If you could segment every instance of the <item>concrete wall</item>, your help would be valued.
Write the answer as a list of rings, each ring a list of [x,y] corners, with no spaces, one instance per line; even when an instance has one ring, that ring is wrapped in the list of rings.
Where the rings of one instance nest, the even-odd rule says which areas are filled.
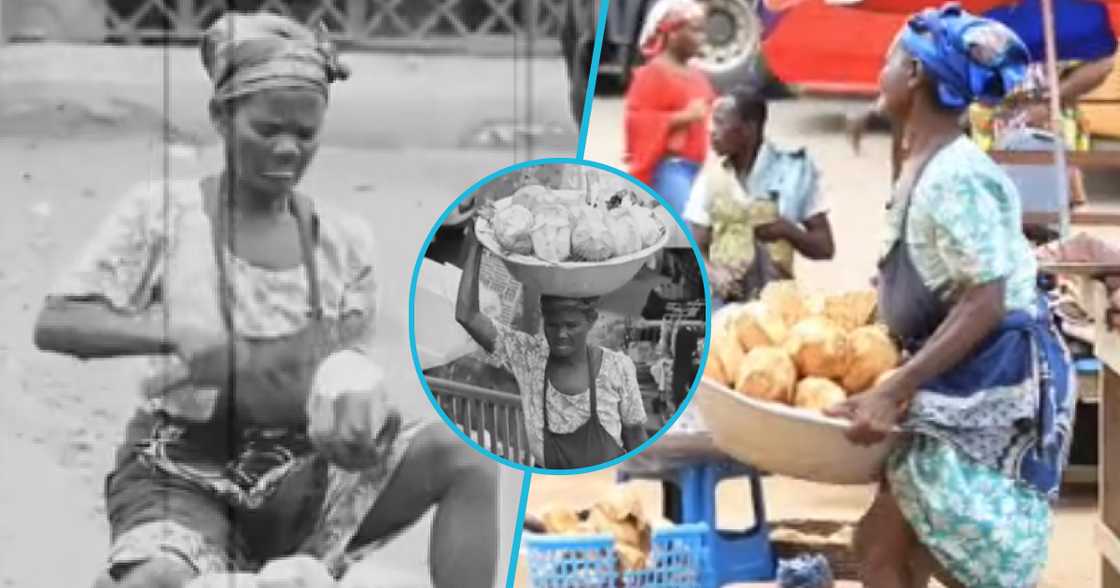
[[[0,0],[0,36],[8,40],[26,38],[60,41],[86,41],[99,42],[103,40],[106,32],[105,21],[105,10],[103,0]]]

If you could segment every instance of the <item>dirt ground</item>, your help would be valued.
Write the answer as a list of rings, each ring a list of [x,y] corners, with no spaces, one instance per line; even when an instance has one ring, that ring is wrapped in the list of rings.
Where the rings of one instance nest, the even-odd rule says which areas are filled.
[[[807,99],[772,103],[768,133],[782,145],[806,145],[823,172],[823,190],[831,205],[831,219],[837,246],[837,258],[828,264],[799,261],[798,276],[808,287],[827,291],[865,287],[874,270],[881,216],[889,184],[889,139],[884,135],[873,135],[865,140],[861,156],[853,155],[841,132],[843,113],[858,106],[853,102]],[[1096,493],[1082,491],[1068,493],[1058,504],[1050,555],[1044,575],[1042,588],[1079,588],[1099,585],[1099,561],[1091,538],[1096,510]],[[854,522],[870,504],[874,487],[844,487],[815,484],[779,477],[768,477],[763,481],[765,504],[769,520],[814,519]],[[580,476],[533,476],[527,509],[531,512],[553,502],[585,507],[615,482],[615,471],[606,471]],[[621,133],[622,103],[618,98],[597,98],[593,108],[586,157],[614,165],[621,165],[622,140]],[[746,485],[733,481],[720,487],[717,497],[717,511],[720,522],[744,528],[749,521],[750,501]],[[660,513],[660,486],[651,482],[636,482],[648,512]],[[517,586],[528,586],[527,568],[518,566]]]
[[[0,586],[18,588],[86,587],[103,564],[108,539],[101,492],[123,424],[135,406],[135,362],[114,360],[83,362],[36,351],[31,344],[32,325],[43,294],[124,190],[137,182],[164,176],[187,177],[216,169],[220,159],[205,117],[206,88],[195,50],[50,46],[0,48],[0,193],[8,207],[0,220],[0,317],[0,472]],[[397,400],[408,415],[437,418],[420,387],[407,350],[407,287],[420,246],[435,219],[464,189],[491,172],[530,156],[574,155],[576,132],[568,119],[562,62],[553,59],[537,62],[534,121],[546,129],[517,134],[514,97],[530,94],[515,84],[515,66],[501,60],[362,54],[348,57],[356,76],[334,94],[323,146],[302,187],[316,198],[365,217],[374,229],[379,245],[376,263],[382,298],[378,357],[388,371]],[[427,546],[430,523],[427,518],[360,567],[360,586],[414,586],[427,584]],[[501,490],[501,550],[496,585],[504,586],[522,481],[520,472],[503,468]],[[164,151],[160,129],[166,112],[174,145]],[[162,74],[170,76],[169,106],[163,104]],[[531,150],[522,137],[533,132],[536,142]]]

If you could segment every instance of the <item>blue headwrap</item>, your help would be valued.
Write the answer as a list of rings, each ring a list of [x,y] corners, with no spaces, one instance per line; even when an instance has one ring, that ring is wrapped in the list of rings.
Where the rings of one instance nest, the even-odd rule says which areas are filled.
[[[1016,34],[1003,24],[993,20],[974,16],[964,11],[957,4],[948,4],[940,9],[928,9],[913,16],[901,35],[902,46],[913,56],[922,63],[928,74],[937,83],[937,95],[942,106],[959,111],[975,101],[988,105],[997,104],[1025,79],[1027,65],[1030,61],[1029,51]]]

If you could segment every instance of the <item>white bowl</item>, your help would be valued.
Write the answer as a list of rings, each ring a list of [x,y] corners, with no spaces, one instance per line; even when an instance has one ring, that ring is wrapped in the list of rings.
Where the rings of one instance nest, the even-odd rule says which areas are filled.
[[[869,446],[856,445],[845,437],[849,422],[806,410],[746,397],[710,380],[703,379],[692,401],[698,406],[718,448],[732,457],[766,472],[816,482],[852,485],[876,483],[881,479],[885,462],[901,433],[897,430],[880,443]]]
[[[502,260],[513,277],[524,285],[537,290],[542,294],[567,297],[597,297],[616,291],[628,283],[648,260],[665,246],[670,237],[670,230],[664,226],[661,238],[651,246],[634,253],[600,262],[550,262],[531,256],[505,252],[496,239],[488,219],[478,218],[475,223],[476,236],[483,247]],[[497,208],[510,205],[508,198],[494,203]]]

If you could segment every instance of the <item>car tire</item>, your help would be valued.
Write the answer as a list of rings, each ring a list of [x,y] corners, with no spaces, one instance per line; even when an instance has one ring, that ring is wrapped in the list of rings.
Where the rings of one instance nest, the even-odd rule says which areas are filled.
[[[706,71],[717,90],[723,93],[742,84],[762,90],[765,82],[760,63],[761,49],[762,23],[759,17],[757,3],[761,0],[704,0],[708,10],[707,35],[700,59],[701,67]]]

